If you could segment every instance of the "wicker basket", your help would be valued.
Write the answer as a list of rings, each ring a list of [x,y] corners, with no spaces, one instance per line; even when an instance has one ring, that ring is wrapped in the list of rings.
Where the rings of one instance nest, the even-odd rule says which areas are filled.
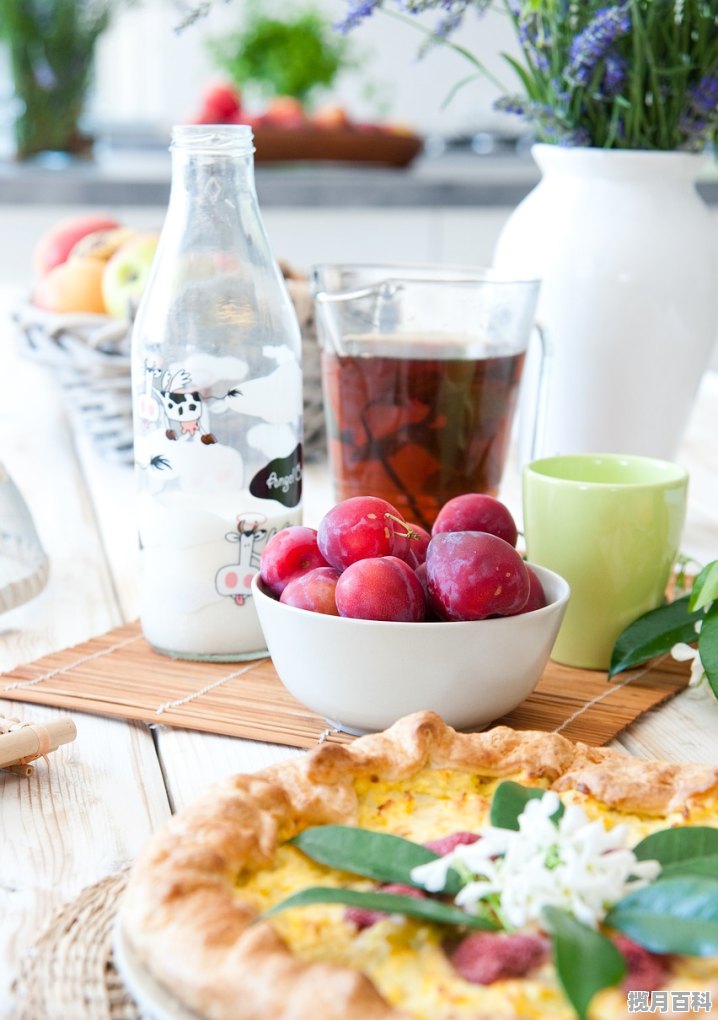
[[[52,369],[62,388],[67,409],[76,427],[89,434],[104,457],[124,463],[133,463],[132,398],[130,375],[130,329],[125,321],[96,314],[50,314],[27,302],[16,308],[13,313],[25,355]],[[302,334],[304,386],[304,447],[306,460],[317,460],[324,453],[324,423],[318,350],[314,320],[313,303],[306,278],[283,265],[287,287],[295,307]]]

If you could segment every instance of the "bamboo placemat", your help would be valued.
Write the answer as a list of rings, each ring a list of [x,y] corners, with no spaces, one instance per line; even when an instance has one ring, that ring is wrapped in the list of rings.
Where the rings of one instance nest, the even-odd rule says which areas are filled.
[[[269,658],[242,663],[203,663],[175,660],[155,653],[146,642],[136,621],[73,647],[42,658],[0,676],[0,698],[11,699],[300,747],[311,747],[324,738],[345,743],[353,737],[327,729],[327,721],[300,704],[283,686]],[[685,688],[689,673],[687,665],[666,657],[643,669],[631,671],[609,682],[605,673],[573,669],[550,662],[534,692],[519,707],[499,721],[518,729],[557,731],[571,739],[598,745],[606,744],[639,716]]]

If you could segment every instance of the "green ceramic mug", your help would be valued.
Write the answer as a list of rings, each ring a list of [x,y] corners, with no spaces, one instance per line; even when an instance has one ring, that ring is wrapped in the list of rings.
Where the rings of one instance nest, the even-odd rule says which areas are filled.
[[[688,482],[687,470],[676,464],[652,458],[615,454],[571,454],[540,459],[528,464],[523,473],[523,514],[528,559],[562,574],[572,588],[569,604],[552,653],[553,660],[573,667],[607,670],[615,640],[624,628],[640,615],[660,605],[679,547],[685,518]]]

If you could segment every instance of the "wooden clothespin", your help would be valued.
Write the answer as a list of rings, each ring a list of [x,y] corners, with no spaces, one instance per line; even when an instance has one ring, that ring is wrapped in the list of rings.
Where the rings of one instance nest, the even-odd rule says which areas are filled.
[[[33,768],[30,762],[55,750],[61,745],[73,741],[76,736],[76,725],[70,718],[63,718],[43,724],[23,722],[15,719],[8,719],[0,716],[0,769],[19,775],[28,776],[32,774]]]

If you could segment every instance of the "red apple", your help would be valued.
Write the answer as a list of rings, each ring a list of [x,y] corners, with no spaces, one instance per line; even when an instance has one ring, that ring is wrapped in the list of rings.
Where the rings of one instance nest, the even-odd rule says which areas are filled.
[[[241,123],[241,99],[240,94],[234,86],[224,83],[215,83],[207,88],[203,94],[199,114],[194,118],[193,123],[206,124]]]
[[[64,262],[54,267],[42,276],[35,287],[32,300],[40,308],[55,313],[72,313],[81,312],[105,314],[106,310],[102,292],[102,279],[106,263],[96,259],[79,257]]]
[[[80,239],[95,231],[121,227],[118,221],[108,216],[93,214],[87,214],[80,216],[74,216],[59,222],[41,237],[35,248],[33,262],[36,275],[40,277],[67,260],[71,251]]]
[[[102,280],[102,290],[104,301],[108,314],[120,318],[133,319],[146,284],[154,257],[159,237],[156,233],[138,233],[125,242],[112,256],[105,265]]]

